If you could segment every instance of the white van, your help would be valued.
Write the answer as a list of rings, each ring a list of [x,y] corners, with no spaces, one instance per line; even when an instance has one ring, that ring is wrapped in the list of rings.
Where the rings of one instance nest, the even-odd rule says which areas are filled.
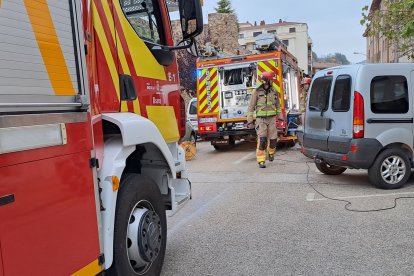
[[[413,159],[414,75],[414,63],[404,64],[365,64],[336,67],[317,72],[313,78],[307,102],[303,140],[303,151],[306,156],[314,159],[317,167],[321,172],[330,175],[337,175],[342,173],[348,168],[367,169],[371,183],[380,188],[389,189],[400,188],[409,178],[413,165]]]
[[[189,102],[186,115],[187,117],[187,121],[189,121],[196,132],[196,134],[198,130],[198,126],[197,107],[197,98],[192,98]]]

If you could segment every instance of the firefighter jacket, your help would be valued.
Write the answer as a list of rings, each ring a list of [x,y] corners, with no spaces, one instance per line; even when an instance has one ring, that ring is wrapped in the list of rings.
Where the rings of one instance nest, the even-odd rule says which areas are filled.
[[[248,116],[248,121],[249,123],[253,122],[253,115],[256,110],[256,117],[263,117],[278,116],[279,118],[283,118],[279,99],[279,95],[272,86],[267,91],[263,88],[263,84],[259,88],[255,89],[250,100],[247,116]]]

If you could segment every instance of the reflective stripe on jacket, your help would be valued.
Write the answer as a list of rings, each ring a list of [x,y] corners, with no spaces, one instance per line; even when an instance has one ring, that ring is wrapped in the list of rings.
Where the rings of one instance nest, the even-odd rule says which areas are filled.
[[[254,111],[256,111],[256,117],[264,117],[275,116],[283,113],[280,106],[279,95],[272,86],[266,91],[262,85],[254,91],[250,100],[247,116],[253,116]]]

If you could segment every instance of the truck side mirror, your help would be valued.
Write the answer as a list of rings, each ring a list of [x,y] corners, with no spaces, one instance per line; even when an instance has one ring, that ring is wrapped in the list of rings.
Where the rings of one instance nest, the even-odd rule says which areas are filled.
[[[203,30],[203,18],[201,4],[201,0],[179,0],[179,6],[180,20],[183,36],[183,40],[191,39],[195,37],[200,34]]]

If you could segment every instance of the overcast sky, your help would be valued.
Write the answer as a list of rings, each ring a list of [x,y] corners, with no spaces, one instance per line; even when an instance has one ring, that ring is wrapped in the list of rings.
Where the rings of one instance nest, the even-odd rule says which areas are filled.
[[[362,7],[371,4],[372,0],[286,0],[282,1],[278,0],[232,0],[232,5],[236,12],[240,22],[251,22],[264,20],[268,23],[274,23],[281,19],[287,21],[307,23],[309,28],[309,34],[313,41],[313,47],[318,56],[324,56],[330,53],[340,52],[346,55],[351,62],[358,62],[364,60],[366,56],[360,55],[354,55],[353,52],[366,53],[366,40],[362,35],[364,31],[364,27],[360,25]],[[207,21],[207,13],[212,13],[217,5],[217,0],[204,0],[203,12]]]

